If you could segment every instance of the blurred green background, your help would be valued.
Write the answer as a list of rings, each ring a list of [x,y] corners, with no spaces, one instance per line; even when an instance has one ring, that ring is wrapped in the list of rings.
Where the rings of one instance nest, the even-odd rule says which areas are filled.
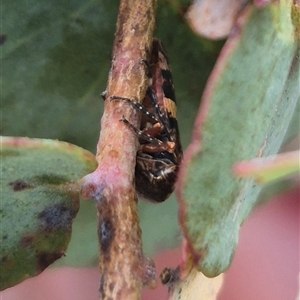
[[[2,112],[1,135],[57,139],[75,144],[95,153],[100,127],[100,121],[103,111],[103,101],[100,94],[105,89],[109,70],[119,1],[94,0],[85,2],[76,0],[66,1],[24,1],[12,0],[8,5],[2,4],[2,22],[1,69],[2,95],[1,108]],[[175,87],[178,106],[178,118],[182,143],[185,148],[191,137],[192,126],[197,112],[200,98],[206,81],[212,69],[223,42],[211,42],[197,37],[186,24],[181,12],[185,10],[187,1],[176,2],[158,1],[156,37],[162,40],[169,54]],[[180,241],[180,232],[177,219],[177,204],[174,195],[164,203],[155,205],[141,201],[139,207],[145,253],[152,256],[159,250],[178,245]],[[93,202],[89,200],[81,201],[81,207],[73,226],[73,236],[65,258],[58,261],[57,265],[65,264],[76,266],[86,266],[98,263],[98,247],[96,219],[96,210]]]

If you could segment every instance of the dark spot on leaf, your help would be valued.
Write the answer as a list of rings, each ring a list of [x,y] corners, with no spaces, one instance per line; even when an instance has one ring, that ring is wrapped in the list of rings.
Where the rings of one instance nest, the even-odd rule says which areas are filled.
[[[32,188],[32,186],[24,181],[22,180],[15,180],[17,181],[10,182],[9,185],[10,186],[12,187],[14,191],[21,191],[28,188]]]
[[[0,37],[0,45],[2,45],[6,42],[7,38],[7,35],[5,34],[1,34]]]
[[[38,176],[34,177],[34,181],[35,181],[40,184],[44,184],[59,185],[68,182],[68,180],[67,178],[62,176],[58,176],[54,174],[45,174]]]
[[[112,222],[108,219],[104,219],[100,222],[99,229],[99,239],[102,252],[104,252],[104,253],[108,251],[110,247],[115,234],[115,229],[113,226]]]
[[[39,253],[36,255],[38,268],[39,268],[39,271],[42,271],[46,268],[52,263],[63,255],[64,255],[64,253],[63,251],[59,251],[61,252],[51,253],[43,252]]]
[[[2,240],[6,240],[8,237],[6,234],[2,237]]]
[[[65,229],[70,227],[72,219],[74,218],[74,214],[72,213],[71,209],[63,205],[57,204],[56,205],[49,207],[48,207],[41,212],[38,217],[39,217],[43,230],[48,231],[48,232],[55,231],[61,229]]]
[[[24,236],[23,236],[21,240],[21,244],[23,247],[27,247],[32,245],[34,241],[34,235],[29,234]]]

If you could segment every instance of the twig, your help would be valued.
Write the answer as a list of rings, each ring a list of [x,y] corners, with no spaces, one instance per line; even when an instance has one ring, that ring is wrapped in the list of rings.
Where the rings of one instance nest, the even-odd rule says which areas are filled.
[[[141,59],[148,59],[151,49],[154,28],[156,0],[122,0],[120,4],[113,53],[113,58],[106,93],[105,110],[101,122],[101,130],[100,137],[97,147],[97,154],[98,168],[93,173],[86,176],[83,180],[82,195],[88,198],[94,198],[96,202],[98,219],[98,230],[100,249],[100,270],[101,274],[100,287],[100,299],[140,299],[143,285],[154,286],[156,282],[155,268],[152,261],[144,257],[142,249],[141,234],[137,212],[137,200],[134,184],[134,174],[136,159],[136,154],[139,145],[135,134],[120,120],[123,116],[134,125],[139,127],[140,117],[126,101],[118,100],[110,101],[110,96],[121,96],[135,99],[141,103],[144,98],[148,83],[145,66]]]

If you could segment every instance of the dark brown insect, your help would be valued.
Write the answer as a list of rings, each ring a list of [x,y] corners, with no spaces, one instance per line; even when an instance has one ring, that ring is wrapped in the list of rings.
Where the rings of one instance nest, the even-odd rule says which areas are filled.
[[[156,202],[161,202],[167,199],[174,190],[180,163],[182,159],[182,149],[180,141],[176,113],[176,105],[174,89],[168,59],[164,48],[159,40],[154,38],[150,62],[145,62],[148,73],[151,74],[151,83],[141,106],[136,100],[115,96],[110,97],[111,100],[117,99],[127,101],[135,108],[143,113],[140,130],[136,128],[124,118],[121,120],[129,127],[136,132],[139,137],[140,148],[137,153],[137,157],[135,173],[136,191],[144,198]]]

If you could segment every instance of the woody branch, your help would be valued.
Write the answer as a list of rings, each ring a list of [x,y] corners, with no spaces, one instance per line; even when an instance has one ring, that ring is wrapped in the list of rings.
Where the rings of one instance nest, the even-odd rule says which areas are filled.
[[[141,291],[144,284],[155,286],[155,269],[153,263],[143,256],[141,234],[137,212],[137,200],[134,184],[134,173],[138,146],[137,136],[120,120],[123,116],[135,126],[139,127],[140,117],[126,101],[110,101],[110,96],[120,96],[135,99],[141,103],[145,95],[148,83],[146,72],[142,59],[148,59],[150,54],[154,28],[156,0],[141,1],[137,0],[122,0],[120,4],[113,50],[113,58],[106,91],[106,98],[104,112],[101,122],[101,131],[97,149],[97,156],[98,168],[83,179],[82,196],[89,198],[94,198],[96,202],[98,221],[98,230],[100,254],[100,299],[140,299]]]

